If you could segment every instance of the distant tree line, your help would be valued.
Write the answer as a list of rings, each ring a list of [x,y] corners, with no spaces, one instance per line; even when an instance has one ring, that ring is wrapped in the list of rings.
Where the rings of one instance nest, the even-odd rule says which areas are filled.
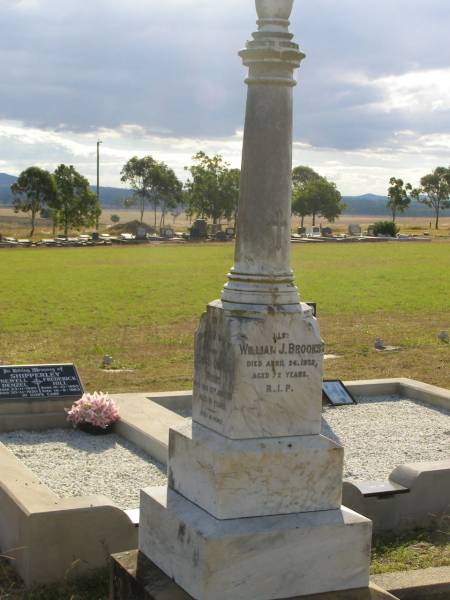
[[[29,167],[20,174],[17,181],[10,187],[13,195],[13,205],[15,212],[22,212],[31,213],[31,226],[30,237],[34,236],[36,218],[39,215],[52,219],[54,233],[57,227],[62,227],[66,237],[70,229],[77,229],[95,224],[101,212],[97,195],[91,191],[88,180],[76,171],[75,167],[62,164],[53,173],[37,167]]]
[[[412,185],[394,177],[390,178],[390,186],[388,189],[388,198],[387,206],[392,213],[392,220],[394,224],[398,213],[403,213],[409,206],[413,199],[433,209],[435,216],[435,230],[439,229],[439,219],[443,210],[450,208],[450,165],[448,168],[442,167],[437,167],[433,172],[422,177],[418,188],[413,189]]]
[[[218,154],[211,156],[200,150],[193,158],[190,166],[185,167],[188,177],[184,185],[169,166],[149,156],[131,158],[121,169],[121,181],[129,185],[133,194],[123,202],[125,206],[136,206],[140,213],[140,221],[143,222],[146,209],[149,205],[153,212],[154,224],[156,228],[159,211],[159,225],[164,226],[167,214],[172,214],[174,218],[183,211],[191,218],[197,217],[212,220],[215,225],[223,220],[236,222],[239,196],[240,170],[233,168]],[[16,212],[23,211],[31,214],[31,237],[34,233],[37,215],[52,219],[54,232],[60,226],[67,237],[69,230],[96,225],[101,211],[97,195],[90,189],[89,182],[74,167],[62,164],[52,173],[37,167],[31,167],[22,172],[11,188],[13,195],[13,205]],[[322,216],[332,223],[346,207],[336,186],[307,166],[295,167],[292,174],[293,212],[301,217],[303,226],[304,218],[310,214],[314,225],[317,217]]]

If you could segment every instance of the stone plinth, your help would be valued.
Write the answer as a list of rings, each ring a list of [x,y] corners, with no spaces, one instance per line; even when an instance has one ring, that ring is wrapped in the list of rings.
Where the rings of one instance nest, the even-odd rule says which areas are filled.
[[[345,508],[334,510],[229,520],[216,519],[177,493],[162,487],[141,490],[141,518],[139,530],[139,549],[171,578],[197,600],[272,600],[317,593],[327,590],[340,590],[367,587],[369,579],[369,563],[366,556],[370,551],[371,521]]]
[[[343,448],[322,435],[265,438],[234,441],[214,432],[198,424],[190,422],[170,431],[169,444],[169,487],[183,495],[218,519],[225,519],[337,509],[341,507],[342,493]]]
[[[142,553],[136,550],[113,555],[111,562],[111,600],[193,600],[191,596],[181,588]],[[372,584],[367,587],[315,595],[302,596],[301,600],[398,600],[398,598],[388,593],[376,585]],[[300,600],[300,597],[295,597],[288,600]],[[252,600],[260,600],[258,597]]]
[[[319,434],[321,429],[322,395],[322,372],[324,345],[319,332],[318,324],[309,307],[298,304],[298,312],[270,311],[253,313],[249,310],[230,312],[218,301],[210,304],[200,323],[196,338],[195,371],[193,397],[193,420],[231,439],[240,439]]]

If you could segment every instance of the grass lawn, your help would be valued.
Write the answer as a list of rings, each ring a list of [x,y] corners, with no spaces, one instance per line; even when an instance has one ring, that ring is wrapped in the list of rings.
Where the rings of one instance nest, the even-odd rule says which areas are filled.
[[[115,392],[187,389],[191,387],[193,363],[193,338],[199,317],[208,301],[218,298],[233,260],[233,245],[202,244],[198,245],[1,250],[0,258],[0,364],[73,362],[77,365],[86,389]],[[319,319],[327,353],[338,354],[343,358],[326,362],[326,377],[349,379],[404,376],[443,386],[450,387],[450,347],[437,339],[438,331],[450,328],[450,242],[434,242],[430,244],[398,243],[359,245],[293,246],[293,265],[303,301],[317,301]],[[372,346],[376,336],[403,349],[398,353],[378,354]],[[112,354],[118,371],[101,369],[102,356]]]

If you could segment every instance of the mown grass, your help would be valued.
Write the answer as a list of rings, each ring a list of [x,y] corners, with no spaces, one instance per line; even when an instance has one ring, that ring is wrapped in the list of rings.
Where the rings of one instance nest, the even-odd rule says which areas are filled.
[[[450,519],[446,517],[441,519],[439,526],[432,530],[417,530],[400,534],[388,534],[376,536],[373,543],[371,569],[372,575],[392,572],[422,569],[433,567],[450,567]]]
[[[0,251],[0,364],[76,362],[86,388],[116,391],[186,389],[191,386],[193,362],[193,338],[199,317],[208,302],[219,296],[233,258],[233,245],[202,244],[198,245],[55,249],[16,249]],[[427,244],[392,243],[388,244],[293,246],[293,264],[302,299],[317,302],[319,320],[328,352],[341,355],[342,359],[326,362],[326,375],[345,379],[396,376],[410,377],[445,386],[450,386],[449,346],[437,340],[437,332],[450,327],[450,243]],[[378,335],[388,343],[403,348],[400,352],[389,354],[376,353],[372,343]],[[104,354],[112,355],[118,370],[106,371],[100,368]]]

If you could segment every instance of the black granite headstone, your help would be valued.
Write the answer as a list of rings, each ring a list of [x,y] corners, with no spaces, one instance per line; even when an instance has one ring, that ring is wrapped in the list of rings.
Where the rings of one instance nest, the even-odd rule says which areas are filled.
[[[0,401],[11,401],[41,399],[81,398],[84,392],[76,367],[72,364],[56,364],[50,365],[6,366],[0,366]]]

